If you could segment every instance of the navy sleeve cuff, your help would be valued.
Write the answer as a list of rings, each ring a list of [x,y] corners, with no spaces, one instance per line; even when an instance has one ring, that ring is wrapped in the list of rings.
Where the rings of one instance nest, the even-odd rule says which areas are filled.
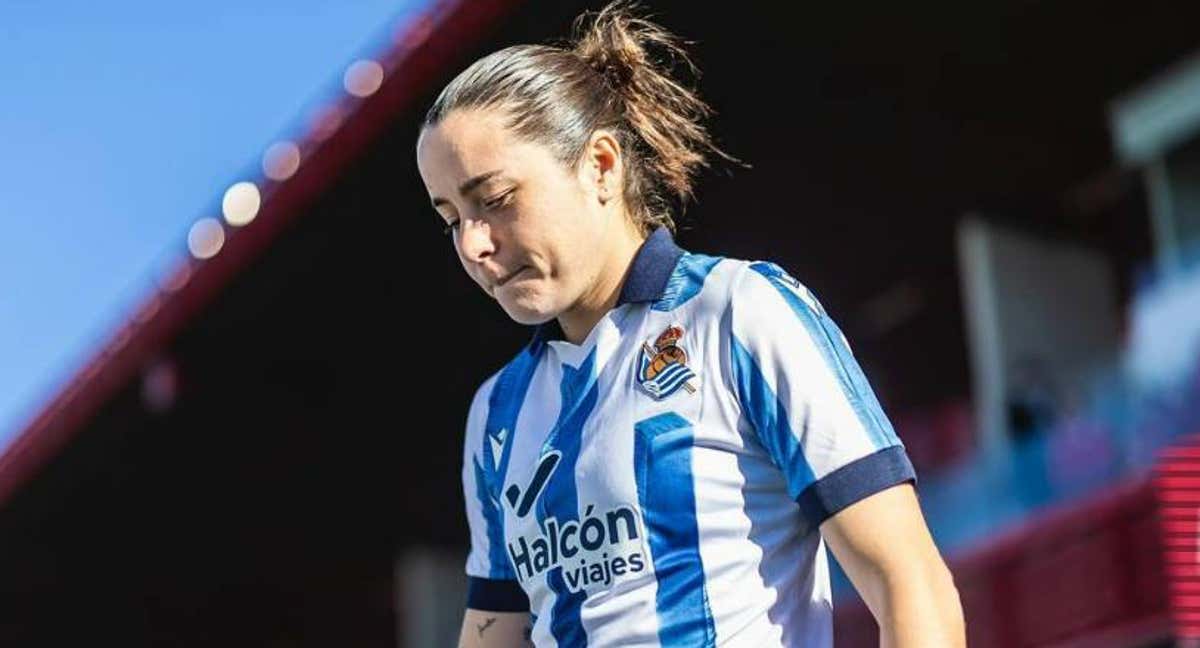
[[[900,483],[911,481],[915,483],[916,477],[913,467],[902,445],[889,447],[854,461],[834,471],[806,488],[796,499],[802,513],[813,529],[841,510],[862,499]]]
[[[490,579],[470,576],[468,581],[467,608],[495,612],[529,612],[530,608],[527,596],[516,580],[506,580]]]

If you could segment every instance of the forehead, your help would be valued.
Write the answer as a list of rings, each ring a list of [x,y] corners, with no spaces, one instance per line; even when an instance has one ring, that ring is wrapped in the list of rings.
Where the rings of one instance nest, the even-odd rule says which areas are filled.
[[[521,145],[511,135],[500,114],[495,111],[473,111],[453,111],[437,124],[423,130],[418,140],[417,152],[419,168],[427,178],[437,177],[456,182],[496,169],[503,165],[510,166],[514,159],[518,160],[523,156],[513,156],[512,149]]]

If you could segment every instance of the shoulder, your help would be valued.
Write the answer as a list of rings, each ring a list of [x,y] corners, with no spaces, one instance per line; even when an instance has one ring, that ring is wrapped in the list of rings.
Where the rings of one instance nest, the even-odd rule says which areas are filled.
[[[678,266],[664,300],[669,307],[662,310],[670,310],[693,297],[699,300],[698,306],[705,310],[719,312],[738,311],[742,314],[760,312],[767,315],[802,309],[819,316],[825,316],[823,308],[809,288],[777,263],[767,260],[750,260],[716,257],[694,254],[685,254]]]
[[[803,283],[792,275],[780,265],[771,261],[743,261],[740,266],[737,280],[731,291],[731,301],[744,310],[762,310],[767,316],[782,311],[794,313],[804,312],[819,317],[826,317],[824,309],[812,291]]]
[[[725,311],[722,316],[722,329],[745,348],[762,352],[771,349],[794,354],[796,346],[824,340],[832,336],[844,340],[815,294],[803,283],[778,264],[771,261],[738,261],[730,267]]]
[[[674,311],[685,306],[698,312],[719,313],[727,310],[745,273],[754,262],[740,259],[707,255],[687,252],[680,257],[659,299],[655,302],[653,309],[659,311]]]

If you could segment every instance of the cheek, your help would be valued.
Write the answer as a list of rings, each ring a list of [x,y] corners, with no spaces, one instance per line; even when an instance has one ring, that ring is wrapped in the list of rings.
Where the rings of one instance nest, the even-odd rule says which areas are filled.
[[[575,192],[559,189],[536,192],[515,212],[507,228],[508,241],[519,249],[518,255],[538,267],[546,278],[559,284],[576,280],[580,268],[587,266],[586,259],[594,249],[598,240],[596,229],[583,211],[584,203]]]

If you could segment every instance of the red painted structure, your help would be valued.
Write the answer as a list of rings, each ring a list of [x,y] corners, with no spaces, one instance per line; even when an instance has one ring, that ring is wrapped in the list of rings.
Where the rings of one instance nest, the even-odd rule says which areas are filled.
[[[0,507],[69,442],[93,414],[126,382],[153,361],[156,352],[239,273],[251,264],[314,199],[327,190],[345,169],[370,146],[372,140],[434,80],[465,45],[482,40],[499,18],[519,4],[516,0],[453,0],[436,2],[423,16],[402,26],[391,49],[378,55],[385,74],[381,88],[364,99],[346,94],[327,105],[311,121],[309,131],[296,140],[302,164],[293,176],[279,183],[261,177],[257,182],[264,201],[256,218],[244,228],[226,228],[226,242],[217,257],[197,262],[182,251],[172,275],[163,281],[163,290],[149,296],[135,313],[15,438],[0,458]]]

